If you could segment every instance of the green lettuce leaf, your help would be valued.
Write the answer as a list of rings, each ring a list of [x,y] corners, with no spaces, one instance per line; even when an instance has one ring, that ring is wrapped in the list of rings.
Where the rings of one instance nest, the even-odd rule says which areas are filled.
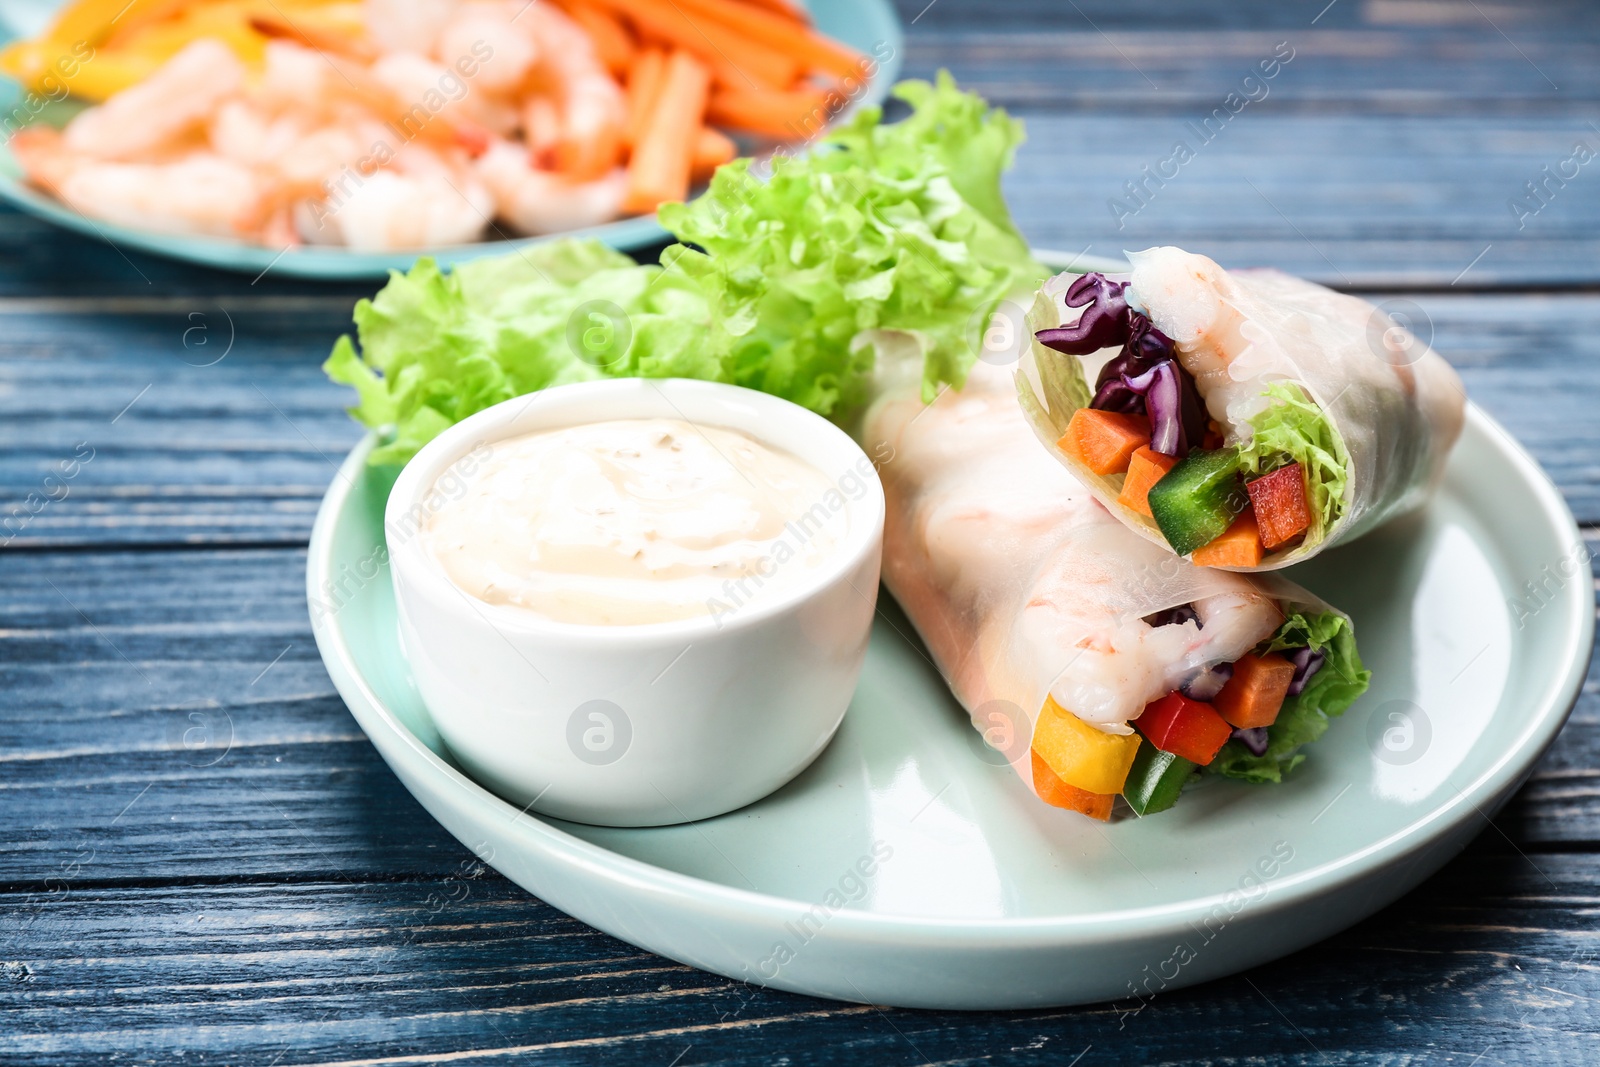
[[[1022,137],[1021,125],[941,74],[936,84],[907,81],[893,91],[914,109],[903,122],[883,126],[879,109],[866,109],[806,155],[774,158],[769,178],[757,177],[752,160],[738,160],[718,170],[706,194],[691,203],[663,206],[661,222],[687,245],[667,249],[662,263],[695,279],[706,293],[714,314],[713,338],[735,383],[770,392],[826,414],[851,410],[863,401],[875,355],[871,346],[852,343],[866,330],[901,330],[915,337],[923,355],[924,395],[931,400],[941,384],[960,386],[973,361],[979,326],[1003,296],[1036,285],[1048,272],[1034,260],[1006,211],[999,181]]]
[[[1330,611],[1309,615],[1297,613],[1286,620],[1273,637],[1258,648],[1258,653],[1305,647],[1324,652],[1327,660],[1299,694],[1288,698],[1268,732],[1268,747],[1263,755],[1255,756],[1237,740],[1228,742],[1206,771],[1254,782],[1278,782],[1306,757],[1297,750],[1322,736],[1330,724],[1366,691],[1372,675],[1363,668],[1350,623],[1345,617]]]
[[[603,377],[685,377],[730,382],[778,395],[841,421],[865,400],[876,356],[866,331],[898,330],[918,343],[929,398],[944,384],[960,386],[976,355],[976,340],[992,306],[1010,292],[1035,286],[1047,273],[1032,257],[1004,207],[999,179],[1022,138],[1021,125],[942,75],[936,84],[908,81],[894,90],[913,110],[903,122],[883,126],[878,109],[868,109],[805,155],[775,158],[770,178],[759,178],[745,159],[720,168],[706,194],[690,204],[663,205],[660,219],[684,244],[666,249],[660,267],[642,265],[593,241],[561,240],[463,264],[447,275],[426,258],[355,309],[356,339],[341,337],[324,367],[330,377],[357,390],[356,420],[386,433],[372,463],[403,463],[444,428],[495,403],[546,387]]]
[[[354,313],[360,352],[348,336],[339,339],[323,368],[332,379],[355,387],[359,401],[350,414],[367,427],[392,429],[370,460],[375,464],[402,463],[446,427],[498,402],[551,386],[599,378],[629,376],[723,378],[719,364],[699,344],[709,324],[705,300],[685,279],[667,276],[657,266],[644,267],[594,241],[558,241],[504,256],[468,262],[446,275],[428,258],[403,275],[396,272],[374,299],[359,301]]]
[[[1250,420],[1254,436],[1242,446],[1241,455],[1249,475],[1261,474],[1295,460],[1305,470],[1312,521],[1305,543],[1309,546],[1319,543],[1344,510],[1349,460],[1342,438],[1321,410],[1297,384],[1280,382],[1270,385],[1263,394],[1274,402]]]
[[[1042,288],[1035,292],[1025,320],[1042,394],[1037,395],[1028,376],[1020,374],[1015,377],[1019,402],[1026,418],[1044,440],[1057,440],[1063,435],[1076,411],[1089,405],[1093,395],[1084,376],[1081,360],[1051,350],[1039,342],[1036,336],[1039,331],[1060,326],[1060,314],[1053,299]]]

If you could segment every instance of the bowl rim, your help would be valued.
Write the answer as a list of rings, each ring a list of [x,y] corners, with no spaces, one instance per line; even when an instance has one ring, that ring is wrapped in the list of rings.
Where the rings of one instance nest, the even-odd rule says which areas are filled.
[[[541,638],[606,647],[631,647],[723,637],[791,612],[844,581],[880,547],[887,506],[882,483],[871,457],[841,429],[821,416],[786,399],[731,384],[679,378],[621,378],[572,383],[505,400],[450,426],[422,447],[399,473],[384,509],[384,527],[392,578],[416,585],[430,604],[475,624],[486,623],[508,636]],[[520,436],[593,423],[590,417],[567,418],[562,413],[603,400],[608,410],[604,421],[674,417],[662,414],[659,404],[644,412],[659,396],[682,422],[739,431],[771,449],[792,454],[821,473],[835,492],[842,475],[828,459],[850,456],[849,470],[862,477],[866,490],[855,498],[843,494],[848,527],[843,543],[806,581],[751,600],[728,616],[703,615],[652,623],[617,625],[565,622],[544,618],[531,611],[479,601],[453,582],[416,533],[396,544],[396,516],[419,506],[438,478],[481,446]],[[780,445],[754,427],[786,423],[807,446],[804,453]],[[742,408],[753,412],[748,428],[700,413],[707,406],[731,415]],[[875,603],[876,591],[856,591]],[[695,417],[685,414],[680,404],[696,409]]]

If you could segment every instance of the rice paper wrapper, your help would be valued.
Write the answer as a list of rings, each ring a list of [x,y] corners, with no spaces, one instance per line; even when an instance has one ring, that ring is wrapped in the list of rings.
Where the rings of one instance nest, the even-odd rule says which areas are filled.
[[[1124,527],[1068,472],[1042,452],[1018,405],[1009,369],[979,363],[961,391],[949,391],[925,406],[915,375],[885,385],[857,432],[870,454],[878,457],[887,501],[883,579],[921,635],[936,665],[986,741],[1001,751],[1030,788],[1034,788],[1029,749],[1046,697],[1109,732],[1128,733],[1127,721],[1204,666],[1233,660],[1277,630],[1287,610],[1331,610],[1319,598],[1275,576],[1250,576],[1196,567]],[[1151,627],[1144,617],[1191,602],[1204,623]]]
[[[1143,310],[1158,329],[1173,339],[1181,363],[1193,374],[1209,415],[1225,428],[1229,442],[1251,437],[1250,418],[1268,406],[1261,394],[1275,382],[1297,383],[1322,410],[1344,445],[1347,475],[1342,512],[1327,530],[1314,528],[1299,546],[1268,555],[1256,570],[1274,570],[1311,557],[1333,545],[1353,539],[1424,502],[1437,486],[1464,419],[1465,392],[1454,369],[1425,343],[1373,304],[1273,270],[1224,270],[1209,258],[1167,246],[1129,254],[1132,273],[1106,277],[1129,282],[1130,304]],[[1116,504],[1117,482],[1093,474],[1055,445],[1076,410],[1089,404],[1093,377],[1115,349],[1083,358],[1052,351],[1033,339],[1033,331],[1074,322],[1082,309],[1068,309],[1063,296],[1077,274],[1053,277],[1036,293],[1018,342],[1017,390],[1030,425],[1051,456],[1072,469],[1123,523],[1162,548],[1171,549],[1151,518]]]

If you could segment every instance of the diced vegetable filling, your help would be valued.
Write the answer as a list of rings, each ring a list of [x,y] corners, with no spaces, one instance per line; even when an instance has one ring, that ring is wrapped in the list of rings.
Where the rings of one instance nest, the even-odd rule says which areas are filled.
[[[1239,486],[1240,463],[1237,449],[1225,448],[1209,452],[1197,450],[1181,460],[1149,490],[1147,498],[1155,522],[1174,550],[1181,555],[1189,555],[1225,533],[1248,504],[1248,496]]]
[[[1301,463],[1292,462],[1263,476],[1247,481],[1245,485],[1259,527],[1261,548],[1271,551],[1301,538],[1309,527],[1311,518],[1307,501],[1304,472]]]
[[[1065,433],[1058,444],[1096,474],[1122,473],[1127,470],[1134,453],[1150,445],[1150,430],[1148,420],[1141,414],[1115,412],[1084,408],[1075,413]]]
[[[1138,816],[1145,816],[1169,809],[1176,803],[1181,790],[1197,769],[1197,765],[1175,754],[1163,751],[1151,744],[1143,744],[1140,748],[1124,788],[1123,797]]]
[[[1030,752],[1036,791],[1045,802],[1102,820],[1109,819],[1114,798],[1120,794],[1139,817],[1172,808],[1184,786],[1201,770],[1251,781],[1277,781],[1304,758],[1297,750],[1317,737],[1365,691],[1371,675],[1362,666],[1348,620],[1333,612],[1291,615],[1270,638],[1232,663],[1206,666],[1181,687],[1149,703],[1132,723],[1135,734],[1111,734],[1078,718],[1050,697],[1041,712]],[[1153,614],[1143,621],[1152,627],[1198,622],[1193,606],[1185,605]]]
[[[1202,766],[1210,763],[1231,736],[1232,728],[1210,704],[1192,699],[1176,690],[1147,705],[1136,721],[1137,730],[1155,747]]]
[[[1113,282],[1098,272],[1077,277],[1066,292],[1066,306],[1083,311],[1075,324],[1035,331],[1041,345],[1078,357],[1120,345],[1120,352],[1101,368],[1090,404],[1076,411],[1058,445],[1097,476],[1124,476],[1118,503],[1153,520],[1173,549],[1200,565],[1239,568],[1258,567],[1265,555],[1320,537],[1341,514],[1348,464],[1342,441],[1320,409],[1297,384],[1275,382],[1262,394],[1274,402],[1251,420],[1251,439],[1229,448],[1217,423],[1207,418],[1193,379],[1178,359],[1172,340],[1128,304],[1126,282]]]
[[[1269,653],[1262,655],[1247,653],[1234,663],[1231,678],[1214,700],[1213,705],[1219,714],[1235,729],[1252,729],[1268,727],[1274,722],[1286,698],[1295,673],[1295,665],[1281,654]]]
[[[1204,566],[1234,568],[1251,568],[1259,565],[1263,557],[1263,545],[1256,515],[1247,507],[1221,535],[1194,550],[1191,559],[1196,565]]]
[[[1118,497],[1118,502],[1148,517],[1153,517],[1148,500],[1149,490],[1169,472],[1178,462],[1178,458],[1158,452],[1146,445],[1136,450],[1130,459],[1122,488]]]
[[[1063,781],[1036,750],[1031,751],[1031,760],[1036,792],[1041,799],[1053,806],[1075,811],[1099,821],[1109,821],[1116,794],[1097,794],[1080,789]]]
[[[1137,736],[1111,734],[1085,722],[1064,709],[1052,699],[1047,699],[1035,728],[1032,747],[1062,781],[1076,788],[1095,794],[1115,794],[1120,792],[1138,748]]]

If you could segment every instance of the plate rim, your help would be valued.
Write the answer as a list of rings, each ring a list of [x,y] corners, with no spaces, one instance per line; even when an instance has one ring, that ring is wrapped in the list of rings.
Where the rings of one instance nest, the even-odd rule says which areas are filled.
[[[340,695],[386,761],[403,756],[390,750],[396,745],[416,763],[413,769],[432,776],[466,805],[497,814],[532,853],[567,866],[576,878],[597,877],[629,890],[664,896],[677,908],[707,909],[750,922],[789,920],[806,901],[736,887],[674,871],[609,850],[532,816],[522,819],[517,808],[484,789],[432,751],[387,708],[357,668],[335,614],[313,615],[312,626],[318,649]],[[1560,651],[1567,670],[1550,681],[1535,704],[1540,713],[1531,718],[1513,745],[1453,798],[1437,804],[1400,829],[1339,858],[1274,881],[1274,892],[1256,906],[1267,915],[1298,907],[1393,865],[1441,840],[1513,790],[1553,742],[1575,706],[1593,653],[1595,614],[1587,583],[1570,583],[1564,599],[1566,647]],[[842,909],[830,918],[830,939],[860,945],[932,943],[1003,948],[1082,945],[1183,930],[1226,903],[1226,891],[1156,905],[1069,915],[1020,917],[933,917]],[[1562,495],[1533,458],[1493,418],[1469,401],[1466,424],[1501,451],[1530,485],[1547,525],[1577,538],[1580,532]],[[330,573],[332,531],[355,489],[355,477],[377,439],[369,433],[346,458],[319,508],[308,549],[307,590],[312,598]]]

